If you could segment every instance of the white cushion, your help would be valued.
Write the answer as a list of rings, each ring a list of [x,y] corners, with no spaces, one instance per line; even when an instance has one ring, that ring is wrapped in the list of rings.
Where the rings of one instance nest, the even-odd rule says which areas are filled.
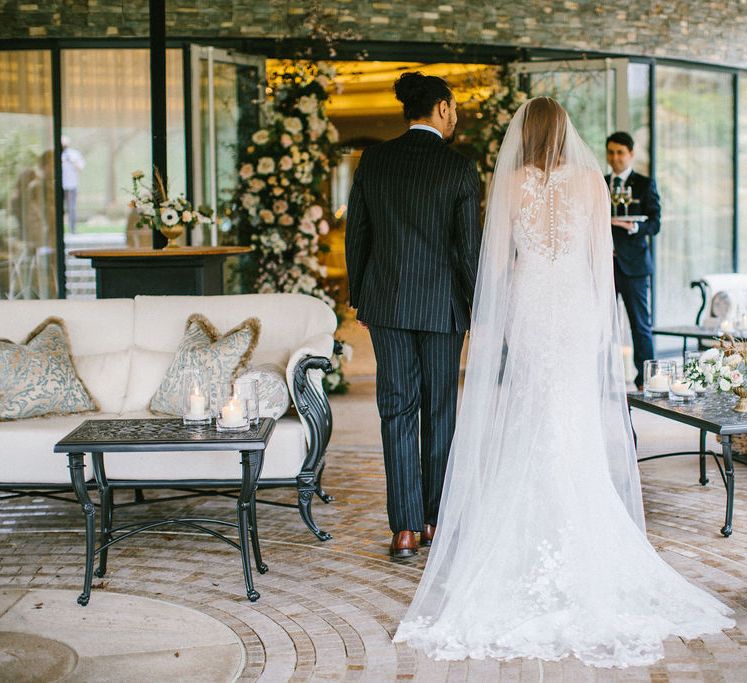
[[[154,394],[160,385],[173,360],[175,354],[171,352],[164,352],[152,351],[134,347],[131,353],[131,357],[126,395],[122,409],[123,414],[135,411],[146,411]]]
[[[98,404],[101,411],[109,413],[119,413],[123,408],[128,381],[130,366],[130,350],[100,354],[92,354],[74,357],[75,362],[78,373],[84,384]]]
[[[94,416],[52,416],[41,418],[28,419],[0,424],[0,442],[2,446],[0,455],[2,463],[0,482],[25,483],[70,484],[67,454],[53,452],[54,445],[81,424],[86,419],[115,419],[116,415],[98,413]],[[90,455],[85,455],[86,466],[85,475],[88,480],[93,474],[90,464]]]
[[[711,315],[711,310],[713,297],[719,292],[723,292],[727,294],[729,298],[729,310],[726,317],[733,315],[736,311],[738,307],[743,310],[747,310],[747,274],[737,273],[722,273],[720,274],[711,274],[707,275],[702,278],[705,282],[707,286],[707,299],[704,311],[705,316]]]
[[[104,299],[100,300],[0,300],[0,337],[19,342],[33,329],[45,319],[51,316],[60,318],[64,321],[70,340],[71,352],[74,357],[95,354],[125,351],[133,344],[134,308],[133,299]]]
[[[197,451],[193,452],[154,452],[108,453],[105,457],[105,468],[108,479],[159,480],[216,479],[241,480],[240,456],[237,451]],[[260,479],[296,477],[306,456],[306,446],[304,433],[298,418],[294,416],[287,416],[278,421],[265,454],[263,469]],[[134,413],[120,416],[124,418],[154,417],[147,413]]]

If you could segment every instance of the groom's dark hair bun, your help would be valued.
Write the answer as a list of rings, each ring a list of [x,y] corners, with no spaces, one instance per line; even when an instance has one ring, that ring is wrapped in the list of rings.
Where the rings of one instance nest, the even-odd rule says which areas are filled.
[[[453,95],[445,80],[436,76],[427,76],[420,72],[404,72],[395,82],[394,87],[396,98],[404,105],[404,118],[409,121],[418,119],[429,118],[435,106],[442,101],[451,102]]]

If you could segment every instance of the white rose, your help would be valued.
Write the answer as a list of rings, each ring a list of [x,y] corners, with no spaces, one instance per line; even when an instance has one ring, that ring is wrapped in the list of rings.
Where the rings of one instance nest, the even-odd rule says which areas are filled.
[[[742,385],[743,381],[743,375],[738,371],[736,370],[731,373],[730,379],[732,383],[736,386]]]
[[[273,212],[267,209],[263,209],[259,212],[259,216],[262,221],[269,224],[274,223],[275,218]]]
[[[260,192],[266,185],[264,181],[258,178],[253,178],[249,184],[249,190],[254,193]]]
[[[283,195],[285,191],[282,187],[276,186],[275,186],[272,191],[273,195],[275,196],[279,196]]]
[[[293,217],[290,215],[286,213],[286,214],[281,215],[278,221],[279,224],[285,226],[289,226],[293,224]]]
[[[311,220],[316,221],[322,218],[323,214],[322,208],[318,205],[312,205],[308,211],[308,215]]]
[[[286,201],[282,200],[276,200],[273,205],[273,211],[277,214],[282,214],[288,211],[288,205]]]
[[[731,391],[732,387],[731,383],[728,379],[722,378],[719,381],[719,389],[723,392],[727,392]]]
[[[743,359],[740,354],[736,353],[729,356],[724,360],[725,364],[731,367],[735,367],[742,363]]]
[[[293,163],[292,159],[288,156],[282,156],[279,162],[279,166],[280,170],[284,171],[288,171],[293,167]]]
[[[241,197],[241,202],[243,207],[247,209],[254,208],[258,204],[259,200],[257,196],[250,193],[244,193]]]
[[[714,375],[712,371],[708,369],[707,369],[703,371],[704,377],[705,380],[707,384],[711,384],[712,383],[714,379]]]
[[[269,132],[263,129],[256,132],[252,135],[252,140],[255,144],[260,145],[266,145],[270,138]]]
[[[330,79],[326,76],[322,74],[319,74],[316,78],[317,81],[322,88],[326,89],[330,84]]]
[[[263,157],[259,159],[257,168],[257,172],[263,175],[267,175],[274,172],[275,168],[275,164],[273,159],[269,157]]]
[[[327,136],[330,142],[334,144],[339,141],[339,133],[336,127],[330,122],[327,125]]]
[[[285,130],[292,135],[299,134],[303,128],[302,123],[300,119],[296,117],[285,117],[284,122]]]
[[[291,146],[293,141],[292,140],[291,136],[286,133],[283,133],[280,138],[280,142],[283,147],[287,148]]]
[[[250,164],[246,163],[241,166],[239,172],[240,177],[245,180],[249,179],[254,173],[254,167]]]
[[[181,219],[183,223],[189,223],[191,222],[193,217],[191,212],[189,211],[184,211],[182,214]]]
[[[329,225],[327,221],[323,220],[319,222],[318,227],[319,234],[324,235],[328,234],[329,232]]]
[[[307,218],[304,218],[299,225],[299,230],[304,233],[310,235],[315,235],[316,233],[314,223]]]
[[[309,96],[302,96],[299,100],[298,105],[298,109],[303,113],[308,115],[315,111],[318,107],[318,103],[317,99],[315,95]]]

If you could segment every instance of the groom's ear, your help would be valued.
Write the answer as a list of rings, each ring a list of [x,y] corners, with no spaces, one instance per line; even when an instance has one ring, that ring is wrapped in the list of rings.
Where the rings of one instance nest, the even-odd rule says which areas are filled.
[[[448,118],[448,115],[450,107],[450,102],[446,100],[440,100],[437,106],[439,115],[444,119]]]

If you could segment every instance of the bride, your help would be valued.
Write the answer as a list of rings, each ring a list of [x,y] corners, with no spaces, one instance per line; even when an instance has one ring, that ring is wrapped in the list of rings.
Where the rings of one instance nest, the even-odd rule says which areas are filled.
[[[394,638],[439,659],[534,657],[553,661],[573,654],[586,664],[603,667],[648,665],[663,656],[662,640],[671,635],[690,638],[733,626],[729,608],[685,580],[659,557],[646,538],[640,486],[628,413],[616,315],[608,191],[595,158],[574,129],[565,110],[551,98],[536,98],[524,104],[512,120],[499,156],[489,197],[474,307],[463,400],[451,452],[435,539],[418,591]]]

